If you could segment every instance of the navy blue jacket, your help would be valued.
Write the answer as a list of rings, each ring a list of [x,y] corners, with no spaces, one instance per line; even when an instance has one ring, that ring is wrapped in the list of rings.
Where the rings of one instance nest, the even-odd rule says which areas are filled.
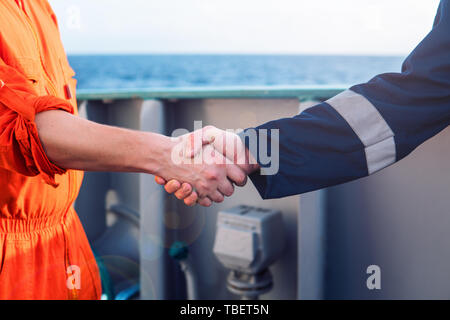
[[[401,73],[392,73],[380,74],[366,83],[356,85],[331,99],[307,109],[297,116],[270,121],[254,129],[268,129],[267,137],[269,146],[273,138],[270,129],[279,129],[279,170],[277,174],[264,175],[259,172],[252,174],[250,178],[263,198],[275,198],[298,194],[346,182],[372,174],[404,158],[423,142],[437,134],[449,125],[450,115],[450,0],[441,0],[432,31],[425,38],[404,61]],[[252,152],[262,167],[268,166],[256,152]],[[257,144],[260,148],[262,138],[258,135]],[[248,147],[250,139],[244,139]]]

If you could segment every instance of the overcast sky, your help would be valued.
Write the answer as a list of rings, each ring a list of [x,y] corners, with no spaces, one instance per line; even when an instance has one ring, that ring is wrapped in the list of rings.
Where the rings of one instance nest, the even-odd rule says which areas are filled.
[[[408,54],[430,30],[440,0],[219,0],[49,0],[58,17],[63,39],[68,53],[268,53],[339,54],[402,55]]]

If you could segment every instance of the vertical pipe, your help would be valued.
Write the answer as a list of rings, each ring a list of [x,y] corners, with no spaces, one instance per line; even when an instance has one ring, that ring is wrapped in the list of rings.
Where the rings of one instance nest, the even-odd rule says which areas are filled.
[[[141,299],[165,299],[167,295],[166,285],[164,244],[165,240],[164,223],[165,201],[165,196],[161,187],[155,184],[153,175],[140,174],[140,211],[141,215],[140,232],[140,265]],[[161,133],[165,133],[165,116],[163,102],[152,100],[143,101],[141,113],[141,130]]]
[[[318,190],[320,191],[311,192],[300,196],[300,200],[298,218],[298,275],[297,279],[298,283],[298,299],[311,300],[323,299],[324,295],[324,276],[326,228],[325,227],[325,210],[326,190]],[[299,112],[316,103],[308,101],[300,104]]]

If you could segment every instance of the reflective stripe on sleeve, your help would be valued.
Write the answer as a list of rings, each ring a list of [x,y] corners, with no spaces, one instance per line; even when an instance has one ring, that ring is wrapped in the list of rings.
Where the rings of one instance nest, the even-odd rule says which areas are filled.
[[[326,101],[331,106],[344,118],[359,138],[365,147],[365,151],[368,171],[371,174],[388,166],[396,161],[396,151],[394,138],[394,134],[378,110],[363,96],[350,90],[347,90]]]

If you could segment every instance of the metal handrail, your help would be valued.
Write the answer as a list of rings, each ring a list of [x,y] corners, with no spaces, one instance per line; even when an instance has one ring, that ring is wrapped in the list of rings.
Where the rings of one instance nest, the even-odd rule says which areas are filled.
[[[345,90],[348,87],[341,85],[336,86],[243,86],[221,87],[190,87],[168,88],[149,88],[127,89],[82,89],[78,91],[77,96],[78,100],[109,100],[132,99],[213,99],[230,99],[249,98],[254,99],[265,98],[269,99],[278,98],[296,98],[303,101],[308,100],[321,100],[329,98]]]

